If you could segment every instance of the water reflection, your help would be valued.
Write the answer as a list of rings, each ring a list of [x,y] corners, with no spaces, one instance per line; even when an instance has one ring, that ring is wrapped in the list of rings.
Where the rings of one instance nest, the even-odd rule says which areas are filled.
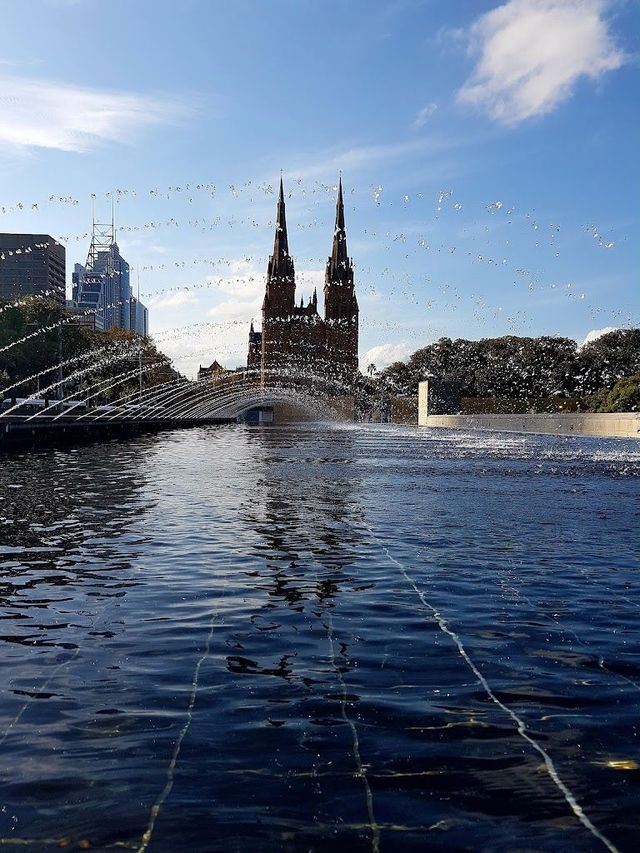
[[[131,560],[140,550],[123,559],[118,541],[154,502],[149,496],[142,497],[147,482],[138,469],[141,461],[118,444],[119,451],[106,459],[87,451],[55,452],[5,457],[0,468],[0,492],[3,496],[0,521],[3,536],[0,545],[0,605],[12,631],[0,638],[6,642],[47,647],[75,648],[82,638],[78,631],[82,622],[91,636],[98,635],[92,619],[86,620],[85,608],[95,611],[97,603],[124,596],[128,588],[137,584],[131,573]],[[79,590],[86,600],[83,608],[67,608],[68,602],[75,601]],[[61,637],[71,625],[76,643],[65,642]],[[138,550],[144,546],[144,538],[137,537]]]
[[[551,779],[540,754],[524,745],[512,718],[494,703],[417,593],[439,608],[501,703],[512,709],[551,756],[580,806],[620,850],[630,849],[637,762],[629,748],[638,707],[638,662],[629,649],[637,609],[631,498],[640,460],[622,444],[578,442],[579,462],[564,442],[552,438],[519,440],[369,428],[322,429],[311,425],[292,429],[206,429],[111,444],[100,458],[92,447],[71,454],[41,453],[9,459],[0,472],[5,500],[3,580],[2,753],[0,837],[38,850],[85,843],[102,850],[114,845],[143,851],[312,850],[599,849],[600,842],[579,823]]]

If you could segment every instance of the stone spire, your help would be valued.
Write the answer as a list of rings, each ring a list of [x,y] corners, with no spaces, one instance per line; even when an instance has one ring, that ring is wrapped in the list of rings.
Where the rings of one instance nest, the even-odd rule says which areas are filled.
[[[342,183],[340,176],[336,206],[336,214],[332,248],[332,252],[328,259],[326,267],[324,292],[325,316],[326,321],[346,323],[357,330],[358,318],[358,307],[354,289],[354,271],[347,249],[344,207]],[[358,351],[356,342],[354,351]]]
[[[273,254],[269,258],[267,274],[267,283],[263,309],[264,319],[267,315],[273,317],[286,317],[292,315],[294,308],[295,280],[294,262],[289,253],[283,182],[281,177],[277,204],[276,223]]]
[[[335,278],[342,278],[340,271],[346,271],[349,264],[347,248],[342,181],[340,176],[337,201],[336,204],[336,212],[332,251],[330,262]]]
[[[289,257],[288,241],[283,184],[282,175],[280,179],[279,196],[277,205],[276,224],[273,257],[279,264],[284,262],[285,258]]]

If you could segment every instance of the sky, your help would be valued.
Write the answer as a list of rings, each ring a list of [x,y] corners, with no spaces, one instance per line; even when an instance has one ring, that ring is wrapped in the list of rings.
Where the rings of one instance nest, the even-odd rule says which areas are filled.
[[[639,0],[343,0],[109,0],[1,0],[3,38],[0,45],[0,232],[49,233],[66,245],[69,296],[73,263],[86,261],[92,219],[109,220],[113,199],[119,245],[150,312],[150,330],[157,344],[188,376],[215,359],[230,368],[246,363],[249,321],[259,322],[268,256],[273,246],[276,195],[281,169],[286,192],[289,245],[297,268],[298,298],[322,291],[325,264],[331,248],[337,181],[342,171],[349,253],[353,257],[360,312],[360,365],[381,368],[442,337],[477,339],[505,335],[564,335],[581,342],[605,329],[640,325],[640,109]]]

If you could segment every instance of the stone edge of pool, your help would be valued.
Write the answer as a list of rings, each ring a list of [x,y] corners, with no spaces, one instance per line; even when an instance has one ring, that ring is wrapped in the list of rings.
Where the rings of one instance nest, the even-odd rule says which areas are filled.
[[[421,382],[419,386],[418,403],[418,427],[426,427],[481,430],[543,434],[592,436],[640,439],[640,413],[560,413],[538,414],[429,414],[429,382]]]

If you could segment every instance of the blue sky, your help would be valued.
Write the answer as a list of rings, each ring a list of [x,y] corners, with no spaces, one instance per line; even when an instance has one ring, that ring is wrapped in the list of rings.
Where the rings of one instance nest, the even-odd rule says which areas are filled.
[[[69,281],[73,263],[85,261],[92,210],[107,218],[114,194],[120,249],[139,275],[156,342],[189,374],[216,358],[229,367],[244,361],[249,320],[258,319],[268,253],[272,246],[276,182],[284,170],[290,243],[304,296],[320,285],[331,243],[337,174],[344,173],[349,250],[354,259],[361,314],[361,357],[380,366],[442,336],[477,338],[507,334],[563,334],[581,341],[593,330],[639,324],[640,113],[638,109],[640,5],[636,0],[379,0],[180,0],[29,0],[3,3],[0,74],[0,231],[47,232],[66,243]]]

